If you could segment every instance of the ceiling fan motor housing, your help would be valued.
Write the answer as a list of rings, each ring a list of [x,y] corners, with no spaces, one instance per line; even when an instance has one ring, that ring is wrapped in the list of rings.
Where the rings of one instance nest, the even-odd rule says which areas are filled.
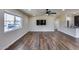
[[[46,9],[46,14],[50,15],[51,14],[56,14],[56,12],[52,12],[48,9]]]

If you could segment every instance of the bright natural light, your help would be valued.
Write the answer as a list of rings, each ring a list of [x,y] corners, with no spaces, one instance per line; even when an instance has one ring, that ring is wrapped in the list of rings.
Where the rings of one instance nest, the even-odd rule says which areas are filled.
[[[10,31],[13,30],[18,29],[22,27],[21,22],[22,24],[21,17],[16,16],[6,13],[4,13],[4,32]]]

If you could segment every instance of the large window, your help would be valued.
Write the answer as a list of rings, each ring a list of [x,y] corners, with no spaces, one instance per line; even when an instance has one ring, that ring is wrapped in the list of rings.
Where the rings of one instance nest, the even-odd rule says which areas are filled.
[[[4,32],[5,32],[13,30],[18,29],[22,27],[22,24],[21,17],[20,17],[6,13],[4,13]]]

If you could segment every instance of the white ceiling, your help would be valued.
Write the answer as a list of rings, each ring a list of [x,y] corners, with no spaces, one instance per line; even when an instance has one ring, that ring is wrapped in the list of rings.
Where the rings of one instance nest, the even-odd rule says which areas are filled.
[[[19,9],[22,11],[27,14],[29,14],[33,16],[36,16],[45,15],[46,11],[46,9],[30,9],[32,10],[26,9]],[[50,8],[51,12],[56,12],[58,14],[63,10],[60,9],[51,9]]]
[[[73,14],[79,15],[79,9],[67,9],[66,8],[65,13],[66,13],[70,14],[68,13]]]
[[[21,11],[32,16],[36,16],[45,15],[46,9],[30,9],[32,10],[26,9],[20,9],[20,11]],[[64,11],[61,9],[51,9],[50,8],[51,12],[56,12],[56,15],[61,15],[62,13],[63,12],[67,14],[70,14],[68,13],[73,14],[79,14],[79,9],[65,9]]]

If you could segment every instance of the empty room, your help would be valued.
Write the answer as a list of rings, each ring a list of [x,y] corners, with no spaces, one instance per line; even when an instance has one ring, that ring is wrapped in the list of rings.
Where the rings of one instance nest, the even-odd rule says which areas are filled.
[[[0,50],[79,50],[79,9],[0,9]]]

